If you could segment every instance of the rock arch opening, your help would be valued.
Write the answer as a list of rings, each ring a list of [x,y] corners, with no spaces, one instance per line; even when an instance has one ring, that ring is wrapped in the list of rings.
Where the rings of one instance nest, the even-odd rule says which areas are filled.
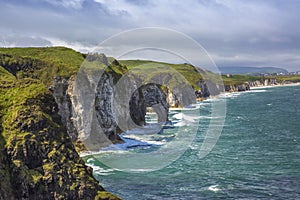
[[[157,117],[157,122],[160,123],[164,123],[168,121],[168,115],[169,107],[167,101],[166,94],[161,90],[162,86],[157,84],[146,84],[135,90],[131,97],[129,104],[130,108],[130,115],[132,119],[136,124],[140,126],[145,125],[146,121],[146,116],[147,110],[151,109],[152,113],[156,113]]]

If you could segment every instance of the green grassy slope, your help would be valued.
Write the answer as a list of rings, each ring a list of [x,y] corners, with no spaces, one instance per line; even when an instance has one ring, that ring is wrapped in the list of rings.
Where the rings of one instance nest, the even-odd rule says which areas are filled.
[[[48,86],[52,81],[51,77],[57,76],[68,77],[73,74],[76,74],[78,70],[84,59],[84,56],[80,53],[68,48],[62,47],[51,47],[47,48],[0,48],[0,65],[11,69],[11,72],[19,78],[29,77],[36,78],[40,80]]]
[[[195,67],[189,64],[173,64],[161,62],[145,60],[119,60],[120,63],[126,65],[129,70],[133,70],[136,71],[140,70],[140,74],[146,76],[146,78],[151,79],[152,77],[171,74],[175,76],[184,76],[181,78],[182,77],[177,77],[178,80],[183,78],[187,80],[185,81],[194,87],[194,88],[198,90],[199,89],[198,84],[198,82],[204,78],[200,75],[203,74],[207,75],[210,72],[208,72],[201,70],[198,71]],[[174,70],[171,71],[170,68]]]
[[[270,76],[265,78],[276,78],[279,83],[282,83],[288,81],[296,83],[296,82],[300,82],[300,75],[291,75],[287,76]]]
[[[222,75],[222,80],[223,78],[224,85],[236,85],[241,84],[247,82],[259,80],[263,80],[263,78],[261,77],[245,75],[232,75],[232,77],[227,77],[226,75]]]
[[[93,177],[81,158],[77,154],[74,147],[58,114],[58,109],[51,92],[48,88],[51,84],[55,76],[69,77],[77,72],[83,60],[84,56],[70,49],[59,47],[52,48],[0,48],[0,55],[0,162],[0,199],[5,199],[14,198],[19,199],[25,197],[32,199],[54,198],[61,199],[80,199],[84,198],[93,199],[118,199],[117,197],[105,191]]]

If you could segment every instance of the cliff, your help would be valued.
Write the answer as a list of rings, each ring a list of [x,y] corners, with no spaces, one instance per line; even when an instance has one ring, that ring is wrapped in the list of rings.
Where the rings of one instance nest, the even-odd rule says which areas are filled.
[[[56,75],[58,80],[68,79],[71,77],[74,62],[83,60],[82,55],[68,49],[62,48],[55,48],[43,49],[33,48],[26,51],[19,49],[1,49],[0,52],[5,51],[0,57],[0,101],[0,176],[1,180],[0,185],[0,199],[112,199],[119,199],[119,198],[107,192],[100,186],[98,181],[92,176],[92,169],[86,166],[76,151],[71,139],[67,132],[69,125],[63,120],[62,111],[63,106],[58,104],[53,94],[60,92],[48,90]],[[56,57],[58,52],[64,54],[64,58],[60,59]],[[19,54],[26,52],[32,54],[32,56],[24,55]],[[66,69],[58,69],[64,67],[68,67],[69,63],[72,68]],[[46,58],[41,60],[38,56]],[[51,56],[56,58],[51,60]],[[52,62],[47,62],[48,58]],[[77,68],[81,65],[77,63]],[[70,62],[67,61],[70,57]]]
[[[251,87],[270,86],[278,85],[282,85],[300,82],[300,76],[298,75],[284,76],[259,76],[239,75],[222,75],[223,83],[224,81],[225,91],[231,92],[246,91],[251,89]]]

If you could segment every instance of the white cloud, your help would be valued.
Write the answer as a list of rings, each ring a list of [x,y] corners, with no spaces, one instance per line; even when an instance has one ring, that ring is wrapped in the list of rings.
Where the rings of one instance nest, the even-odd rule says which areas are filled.
[[[58,6],[62,6],[66,8],[68,8],[81,9],[82,7],[82,3],[85,1],[83,0],[43,0],[53,5]]]
[[[286,0],[272,0],[268,1],[254,0],[250,1],[234,0],[200,0],[182,1],[160,0],[143,1],[129,0],[44,0],[43,4],[39,0],[15,1],[0,1],[0,18],[5,20],[0,21],[0,32],[1,38],[6,40],[5,45],[10,46],[14,44],[29,44],[31,40],[33,45],[44,44],[65,45],[80,50],[87,50],[109,37],[120,32],[128,29],[146,27],[161,27],[173,29],[188,35],[204,46],[215,58],[219,65],[247,65],[251,62],[267,65],[273,61],[281,65],[287,63],[284,67],[295,68],[300,66],[295,63],[299,60],[292,56],[300,54],[300,26],[298,26],[300,17],[299,11],[300,7],[300,1]],[[274,59],[265,59],[261,56],[270,57],[274,56]],[[278,56],[282,54],[288,55],[285,57]],[[179,45],[174,41],[173,45]],[[184,44],[179,44],[183,48]]]

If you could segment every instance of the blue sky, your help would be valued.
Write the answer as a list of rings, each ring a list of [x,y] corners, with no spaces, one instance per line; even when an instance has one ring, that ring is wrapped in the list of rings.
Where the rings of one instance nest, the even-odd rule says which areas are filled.
[[[206,49],[218,66],[266,66],[281,67],[293,71],[300,70],[300,1],[296,0],[201,0],[174,1],[168,0],[81,0],[0,0],[0,46],[41,46],[64,45],[80,51],[88,51],[109,37],[129,29],[148,27],[161,27],[175,30],[186,34],[194,39]]]

